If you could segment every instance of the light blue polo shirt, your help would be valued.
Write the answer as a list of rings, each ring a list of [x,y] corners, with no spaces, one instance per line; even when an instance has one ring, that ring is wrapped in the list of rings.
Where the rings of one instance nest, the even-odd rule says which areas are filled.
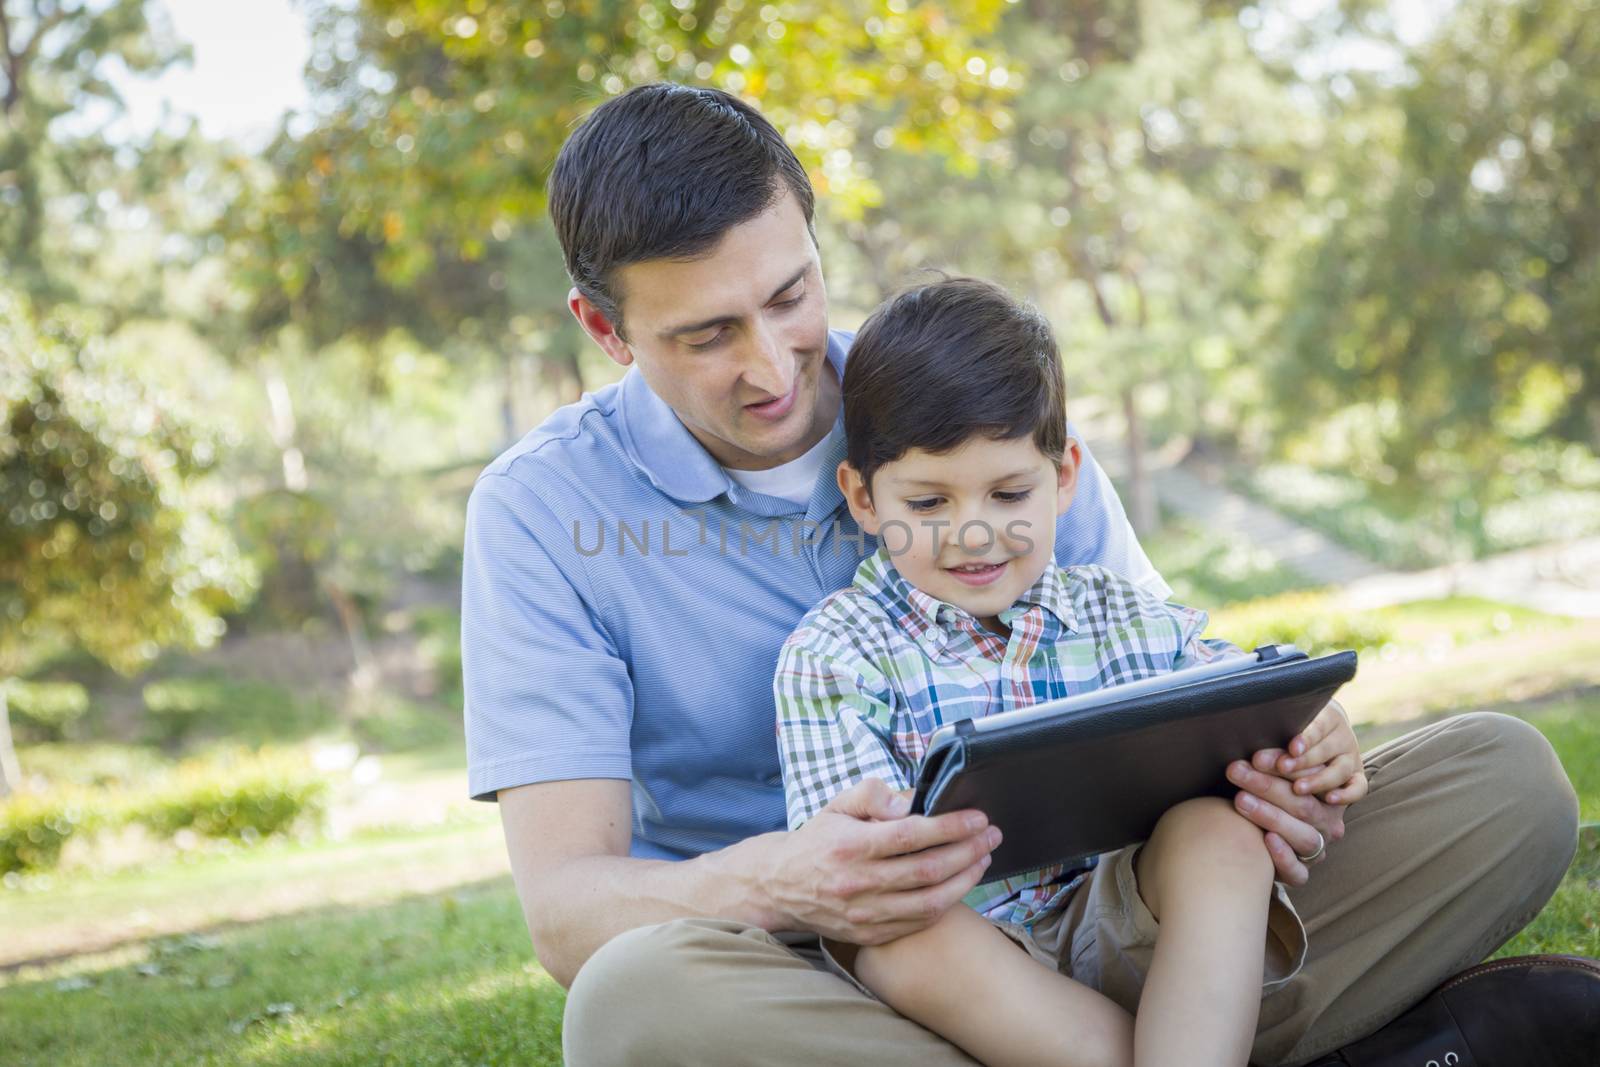
[[[877,546],[850,518],[833,473],[845,454],[841,413],[807,506],[748,490],[734,482],[633,368],[621,380],[560,409],[482,472],[468,503],[463,584],[462,637],[469,786],[475,799],[493,800],[497,790],[536,782],[592,778],[628,779],[632,785],[632,855],[679,860],[786,826],[772,684],[779,648],[811,607],[850,582],[858,563]],[[1147,560],[1108,481],[1085,446],[1077,496],[1057,527],[1056,558],[1063,565],[1095,562],[1166,597],[1170,592]],[[841,376],[852,333],[832,331],[827,358]]]

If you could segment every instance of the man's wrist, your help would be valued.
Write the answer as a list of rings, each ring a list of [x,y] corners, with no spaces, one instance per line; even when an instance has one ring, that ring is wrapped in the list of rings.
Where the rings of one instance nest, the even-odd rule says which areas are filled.
[[[716,882],[724,891],[723,903],[729,914],[725,917],[750,924],[770,932],[798,928],[792,916],[778,905],[771,890],[768,875],[778,849],[782,847],[789,835],[787,831],[775,831],[746,839],[700,858],[709,865]]]

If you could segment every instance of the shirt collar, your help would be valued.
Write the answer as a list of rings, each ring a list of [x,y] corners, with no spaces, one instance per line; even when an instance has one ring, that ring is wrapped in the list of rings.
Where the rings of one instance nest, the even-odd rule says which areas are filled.
[[[1013,619],[1024,613],[1029,605],[1037,605],[1054,615],[1066,632],[1076,632],[1078,628],[1075,609],[1065,573],[1051,557],[1039,579],[1020,595],[1016,603],[999,614],[1000,621],[1009,625]]]
[[[714,458],[687,429],[670,406],[652,391],[636,366],[629,369],[620,386],[618,403],[624,446],[631,461],[658,489],[682,503],[703,504],[728,491],[734,484]],[[826,357],[841,379],[852,334],[830,330]],[[838,445],[829,452],[837,451],[843,459],[843,440],[841,432]],[[827,469],[829,482],[838,462],[835,458]],[[834,507],[842,500],[835,486],[832,496]]]
[[[961,619],[976,621],[963,609],[930,595],[905,579],[894,565],[886,548],[880,544],[878,550],[862,561],[855,577],[855,583],[887,605],[896,620],[930,657],[938,657],[949,641],[960,629]],[[999,620],[1009,626],[1032,606],[1039,606],[1057,619],[1064,631],[1077,633],[1077,620],[1065,573],[1052,558],[1040,578],[1019,596],[1015,603],[1000,613]]]

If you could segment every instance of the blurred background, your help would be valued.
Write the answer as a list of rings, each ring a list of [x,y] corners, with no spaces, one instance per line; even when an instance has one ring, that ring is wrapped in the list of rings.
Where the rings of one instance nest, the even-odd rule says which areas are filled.
[[[1362,673],[1345,700],[1369,745],[1439,715],[1488,707],[1531,718],[1558,745],[1590,823],[1568,883],[1515,949],[1600,953],[1600,200],[1600,14],[1592,0],[1269,0],[1265,3],[743,0],[0,0],[0,1058],[9,1063],[558,1062],[561,995],[535,963],[510,885],[495,810],[465,800],[458,609],[463,503],[479,468],[553,409],[619,376],[569,318],[560,254],[545,216],[544,178],[574,121],[629,85],[664,79],[720,86],[759,104],[811,169],[833,326],[849,327],[924,266],[994,277],[1046,310],[1063,342],[1074,422],[1113,475],[1141,538],[1182,601],[1211,610],[1216,636],[1362,650]]]

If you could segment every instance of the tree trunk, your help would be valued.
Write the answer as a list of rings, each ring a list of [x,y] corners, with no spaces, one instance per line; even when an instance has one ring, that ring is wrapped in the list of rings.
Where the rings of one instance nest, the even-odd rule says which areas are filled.
[[[280,453],[285,487],[292,492],[304,492],[308,487],[308,477],[303,454],[296,444],[297,427],[292,398],[286,381],[276,367],[269,363],[262,368],[269,405],[268,430]]]
[[[503,392],[501,406],[502,432],[502,447],[508,447],[518,439],[517,428],[516,397],[518,390],[515,356],[511,354],[509,348],[504,348],[506,354],[503,358]]]
[[[350,682],[357,694],[363,697],[371,693],[376,686],[379,673],[377,663],[371,649],[360,610],[354,600],[342,586],[333,580],[325,579],[323,584],[347,637],[352,655],[353,667]]]
[[[1136,386],[1128,385],[1123,388],[1121,395],[1127,440],[1129,495],[1128,504],[1131,522],[1137,534],[1146,536],[1154,532],[1159,524],[1159,514],[1151,480],[1146,469],[1146,451],[1142,426],[1138,408]]]
[[[0,799],[7,797],[20,788],[21,778],[20,768],[16,755],[9,722],[8,706],[5,685],[0,682]]]

